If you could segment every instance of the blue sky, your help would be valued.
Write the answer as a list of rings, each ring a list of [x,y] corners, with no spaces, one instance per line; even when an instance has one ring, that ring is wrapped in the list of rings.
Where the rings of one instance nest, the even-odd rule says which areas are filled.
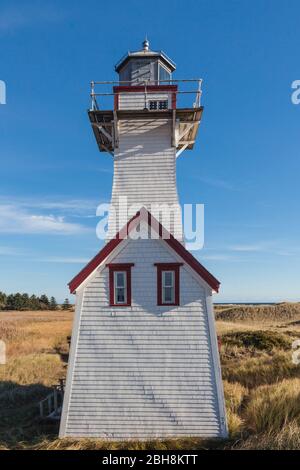
[[[89,81],[115,79],[114,65],[126,51],[139,49],[146,32],[153,50],[163,49],[177,64],[176,78],[203,77],[202,103],[205,107],[197,143],[193,151],[183,153],[178,161],[178,185],[181,203],[205,203],[205,248],[195,254],[223,283],[216,301],[266,301],[299,300],[300,256],[299,184],[300,164],[299,151],[300,107],[291,103],[291,82],[300,78],[299,59],[300,30],[299,26],[300,4],[296,1],[213,1],[160,1],[142,2],[134,0],[107,2],[93,1],[0,1],[0,77],[7,85],[7,105],[0,105],[0,151],[1,167],[0,200],[0,291],[54,294],[59,301],[68,295],[67,283],[100,248],[102,243],[96,238],[96,205],[109,200],[112,180],[112,159],[108,154],[98,153],[86,112],[89,105]]]

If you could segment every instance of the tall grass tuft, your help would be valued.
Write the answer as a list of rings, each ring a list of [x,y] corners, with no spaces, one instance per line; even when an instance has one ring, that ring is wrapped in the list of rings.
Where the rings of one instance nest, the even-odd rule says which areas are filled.
[[[232,438],[236,438],[242,432],[243,426],[243,421],[240,415],[242,405],[244,400],[248,394],[248,390],[244,387],[238,383],[230,383],[224,380],[224,391],[226,408],[228,431],[229,429],[229,436]]]
[[[296,422],[292,421],[293,422],[288,423],[281,429],[277,431],[266,432],[249,436],[246,440],[242,441],[240,440],[237,444],[232,447],[235,449],[254,450],[300,450],[300,427]]]
[[[224,379],[230,382],[237,382],[247,388],[255,388],[262,385],[276,383],[281,380],[287,378],[300,377],[300,367],[293,364],[291,358],[291,354],[289,353],[278,352],[277,354],[271,355],[267,355],[257,358],[258,357],[249,358],[236,362],[230,361],[222,366],[223,374]]]
[[[270,432],[279,432],[288,424],[292,422],[300,426],[300,379],[287,379],[275,384],[259,387],[251,392],[249,399],[244,411],[244,417],[248,428],[256,433],[260,433],[265,431]]]

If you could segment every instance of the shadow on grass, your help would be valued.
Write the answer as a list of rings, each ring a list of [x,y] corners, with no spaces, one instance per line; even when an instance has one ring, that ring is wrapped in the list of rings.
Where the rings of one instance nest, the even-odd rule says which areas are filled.
[[[55,421],[52,422],[40,419],[39,412],[39,402],[47,396],[53,389],[40,384],[21,385],[11,381],[2,381],[0,384],[0,449],[18,450],[25,449],[34,449],[38,450],[42,449],[59,450],[68,449],[77,450],[81,449],[90,450],[136,450],[140,449],[151,450],[197,450],[224,449],[225,441],[216,439],[191,438],[171,439],[158,439],[146,441],[129,441],[111,442],[100,439],[75,439],[69,438],[58,440],[59,422]]]
[[[51,424],[41,421],[39,414],[39,401],[46,397],[53,389],[40,384],[20,385],[11,381],[0,381],[0,448],[5,449],[20,449],[29,448],[33,445],[37,444],[46,438],[52,437],[52,439],[58,436],[58,423]]]

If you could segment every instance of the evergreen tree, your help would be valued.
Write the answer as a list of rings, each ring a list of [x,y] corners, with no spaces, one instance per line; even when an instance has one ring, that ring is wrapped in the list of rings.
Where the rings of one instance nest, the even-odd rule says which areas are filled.
[[[70,308],[70,304],[68,298],[66,298],[62,306],[62,309],[65,310],[69,310]]]
[[[39,310],[40,308],[39,300],[35,295],[31,295],[29,299],[29,308],[32,310]]]
[[[15,308],[15,296],[12,294],[11,294],[7,296],[6,303],[6,308],[9,310],[14,310]]]
[[[21,293],[20,304],[20,309],[23,310],[28,310],[29,308],[29,297],[27,293],[23,293],[22,295]]]
[[[25,310],[44,310],[48,309],[55,310],[57,309],[57,303],[54,297],[52,296],[49,302],[48,298],[44,293],[40,298],[34,295],[29,296],[27,293],[19,293],[7,295],[0,291],[0,310],[16,310],[20,311]],[[63,309],[68,310],[71,306],[68,299],[66,299],[63,305]]]
[[[50,303],[48,297],[44,294],[39,298],[40,306],[43,309],[48,309],[50,305]]]
[[[52,296],[50,300],[50,310],[56,310],[57,308],[57,304],[56,299]]]
[[[0,310],[4,310],[6,308],[6,304],[7,298],[6,294],[0,291]]]

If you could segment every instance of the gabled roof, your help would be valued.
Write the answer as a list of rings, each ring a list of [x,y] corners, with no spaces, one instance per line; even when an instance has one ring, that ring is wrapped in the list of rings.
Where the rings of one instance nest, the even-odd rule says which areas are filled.
[[[129,233],[136,228],[140,221],[146,221],[148,225],[158,233],[160,238],[162,238],[214,291],[218,292],[220,283],[183,245],[158,222],[144,207],[140,211],[135,214],[121,230],[117,233],[115,238],[110,240],[92,260],[72,279],[68,285],[71,293],[74,293],[76,290],[99,265],[105,260],[124,239],[128,238]]]

